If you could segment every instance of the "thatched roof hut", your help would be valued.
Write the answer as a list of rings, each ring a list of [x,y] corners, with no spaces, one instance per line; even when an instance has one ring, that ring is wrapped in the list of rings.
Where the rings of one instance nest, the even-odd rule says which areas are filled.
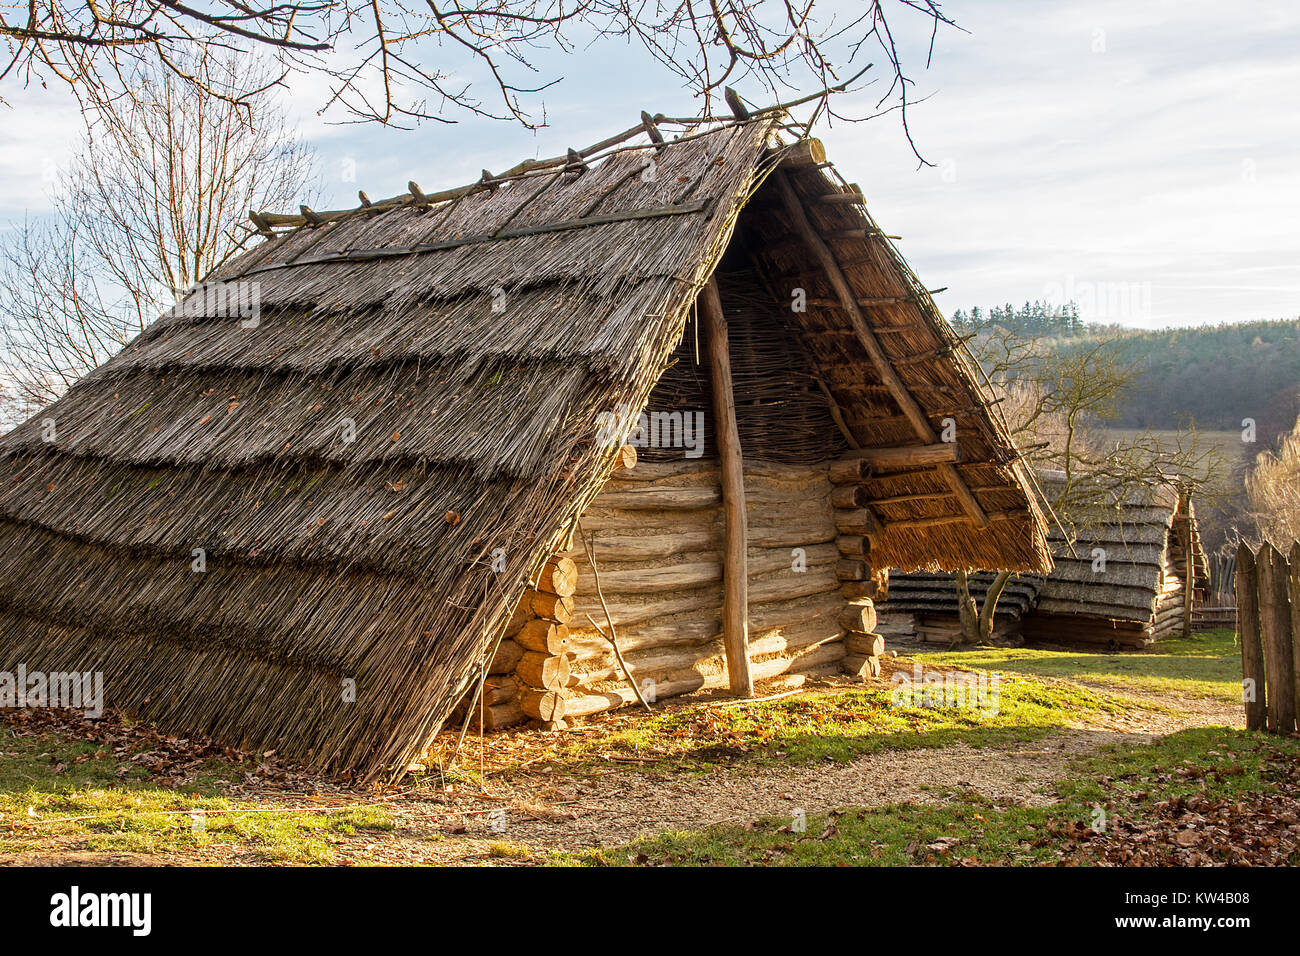
[[[1052,536],[1056,566],[1041,584],[1034,614],[1025,620],[1024,632],[1027,640],[1076,642],[1136,648],[1181,632],[1193,606],[1187,600],[1208,582],[1208,564],[1201,542],[1191,495],[1171,483],[1130,493],[1118,500],[1100,501],[1081,524],[1075,541],[1069,543],[1058,528]],[[1053,484],[1064,479],[1058,472],[1043,475],[1049,494]],[[1189,557],[1193,592],[1187,596]]]
[[[661,116],[593,147],[437,193],[410,192],[346,211],[252,216],[268,238],[231,263],[48,409],[0,439],[0,669],[103,670],[108,702],[180,732],[196,732],[362,778],[398,772],[419,756],[457,703],[488,669],[499,675],[503,633],[519,628],[521,594],[543,624],[528,631],[534,657],[516,665],[514,707],[557,719],[570,692],[562,621],[573,616],[571,574],[560,554],[606,484],[658,382],[665,403],[716,397],[694,318],[700,290],[718,289],[731,327],[736,409],[746,479],[795,462],[813,477],[772,476],[766,501],[820,508],[840,553],[829,565],[839,607],[870,605],[870,567],[1002,567],[1041,572],[1050,567],[1043,522],[1006,429],[991,409],[973,364],[895,249],[811,140],[780,143],[782,112],[670,129]],[[671,527],[716,564],[721,522],[730,548],[743,517],[711,507],[738,494],[712,436],[700,461],[647,461],[640,500],[608,502],[604,534],[638,527],[636,515],[668,500],[693,502]],[[745,582],[745,551],[726,564],[728,596]],[[665,633],[712,626],[670,614],[655,619]],[[669,565],[698,564],[670,543]],[[702,487],[683,495],[678,466]],[[507,680],[494,680],[484,698],[500,699]],[[938,440],[950,424],[958,441]]]
[[[1049,535],[1056,567],[1047,576],[1023,575],[1013,579],[998,604],[995,618],[1006,623],[1005,634],[1021,634],[1026,640],[1134,648],[1182,631],[1189,607],[1185,601],[1189,555],[1193,574],[1193,597],[1198,600],[1208,581],[1208,561],[1202,546],[1191,495],[1174,480],[1164,485],[1132,491],[1122,496],[1100,495],[1095,506],[1079,516],[1074,536],[1055,526]],[[951,641],[957,633],[956,591],[950,577],[923,573],[893,575],[889,603],[881,613],[887,631],[902,633],[912,629],[924,639]],[[994,575],[984,572],[971,575],[971,593],[981,605]],[[1065,480],[1062,472],[1040,472],[1040,483],[1050,497]]]

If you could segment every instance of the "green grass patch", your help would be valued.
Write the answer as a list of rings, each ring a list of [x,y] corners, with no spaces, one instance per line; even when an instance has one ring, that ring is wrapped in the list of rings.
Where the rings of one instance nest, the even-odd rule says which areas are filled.
[[[140,763],[90,742],[66,740],[56,735],[20,736],[0,726],[0,854],[65,851],[115,853],[165,854],[230,844],[267,862],[328,863],[335,859],[334,843],[363,831],[392,829],[392,816],[387,810],[367,807],[337,811],[278,810],[267,805],[242,803],[225,796],[221,785],[235,780],[244,771],[217,760],[205,761],[182,791],[155,784]]]
[[[1000,672],[1069,679],[1103,687],[1170,695],[1187,695],[1239,703],[1241,673],[1240,654],[1232,629],[1217,629],[1198,633],[1187,639],[1164,640],[1141,651],[1114,653],[1045,650],[1034,648],[978,648],[962,651],[937,652],[919,651],[914,656],[920,661],[979,668]]]
[[[1055,803],[1033,807],[1000,805],[970,793],[946,793],[944,803],[929,805],[911,803],[875,808],[850,808],[826,814],[762,818],[748,825],[720,825],[693,831],[668,832],[614,848],[554,856],[550,862],[567,865],[790,865],[802,866],[1088,863],[1087,856],[1077,855],[1072,837],[1097,824],[1099,808],[1110,821],[1148,819],[1156,802],[1203,791],[1219,799],[1233,800],[1249,793],[1274,791],[1300,753],[1300,741],[1217,727],[1181,731],[1151,744],[1120,744],[1071,761],[1069,777],[1055,786]]]
[[[969,694],[955,706],[927,706],[923,692],[870,688],[807,692],[774,700],[724,706],[703,704],[648,717],[621,731],[562,749],[554,762],[580,764],[593,760],[640,759],[658,769],[707,769],[736,762],[777,763],[849,762],[865,754],[887,750],[946,747],[958,743],[981,747],[1032,741],[1054,731],[1096,723],[1101,718],[1159,709],[1074,684],[1002,674],[985,699]],[[961,672],[977,679],[976,672]]]
[[[524,845],[503,841],[493,843],[489,848],[488,855],[493,858],[500,859],[510,859],[522,861],[531,861],[534,857],[533,851]]]

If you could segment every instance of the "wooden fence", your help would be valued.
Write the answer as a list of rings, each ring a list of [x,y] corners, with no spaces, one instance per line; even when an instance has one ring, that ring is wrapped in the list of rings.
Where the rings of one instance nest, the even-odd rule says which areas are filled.
[[[1227,546],[1218,552],[1208,555],[1209,581],[1200,604],[1193,609],[1193,624],[1198,628],[1221,627],[1231,627],[1235,625],[1236,617],[1235,584],[1236,549],[1227,550]]]
[[[1255,554],[1244,544],[1238,549],[1235,573],[1238,633],[1241,647],[1243,671],[1243,699],[1248,729],[1288,734],[1296,730],[1296,707],[1300,694],[1297,684],[1300,679],[1300,541],[1290,548],[1289,557],[1267,542]]]

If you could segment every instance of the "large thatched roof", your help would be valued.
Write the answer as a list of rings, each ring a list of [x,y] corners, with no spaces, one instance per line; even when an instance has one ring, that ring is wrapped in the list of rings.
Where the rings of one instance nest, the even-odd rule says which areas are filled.
[[[104,670],[108,702],[184,732],[198,732],[363,778],[399,770],[418,754],[481,668],[527,581],[602,487],[615,447],[595,439],[610,410],[643,406],[689,321],[695,296],[721,259],[743,210],[755,254],[783,284],[797,277],[814,301],[830,294],[764,181],[784,154],[773,148],[777,120],[770,115],[693,129],[658,148],[617,137],[564,162],[529,164],[462,190],[411,194],[349,212],[255,217],[273,236],[246,253],[39,416],[0,439],[0,669]],[[873,558],[897,566],[980,566],[1046,570],[1044,528],[1005,429],[991,416],[971,364],[920,285],[859,204],[818,200],[848,192],[815,164],[787,174],[814,224],[830,235],[891,357],[912,360],[898,371],[932,420],[956,417],[964,456],[958,470],[988,513],[987,529],[974,525],[927,469],[875,476],[871,485],[887,529]],[[813,355],[860,445],[916,444],[842,315],[833,305],[817,304],[804,316]],[[230,309],[231,296],[256,292],[256,316]],[[658,175],[642,175],[650,155]]]

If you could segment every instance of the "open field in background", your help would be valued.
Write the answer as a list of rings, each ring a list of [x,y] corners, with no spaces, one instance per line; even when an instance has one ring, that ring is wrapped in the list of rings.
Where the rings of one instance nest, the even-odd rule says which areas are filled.
[[[1207,432],[1197,428],[1196,434],[1197,448],[1215,450],[1222,468],[1211,468],[1209,462],[1197,477],[1207,481],[1209,488],[1218,496],[1235,496],[1243,491],[1244,451],[1248,449],[1242,440],[1242,432]],[[1149,432],[1134,428],[1102,428],[1102,434],[1116,441],[1130,441],[1150,433],[1163,446],[1178,447],[1179,433],[1173,429],[1153,429]],[[1248,447],[1254,454],[1265,445],[1256,444]]]
[[[1224,461],[1235,468],[1243,461],[1243,453],[1246,448],[1240,430],[1208,430],[1196,429],[1198,447],[1216,450]],[[1162,443],[1172,447],[1177,445],[1180,433],[1173,429],[1153,429],[1149,430],[1116,428],[1101,429],[1102,434],[1112,439],[1130,441],[1145,435],[1151,435]],[[1208,470],[1197,476],[1203,478],[1209,476]],[[1255,451],[1264,446],[1258,444],[1250,449]]]
[[[735,702],[719,694],[659,703],[652,715],[624,708],[557,735],[531,731],[470,736],[455,763],[449,762],[454,733],[443,735],[442,762],[388,790],[355,790],[276,765],[274,754],[255,755],[169,737],[112,715],[93,725],[74,715],[10,711],[0,724],[0,863],[107,862],[194,864],[821,864],[1122,862],[1135,854],[1148,862],[1293,862],[1300,836],[1295,820],[1300,742],[1244,733],[1236,699],[1237,651],[1230,631],[1215,631],[1126,655],[991,648],[890,659],[889,670],[910,673],[914,664],[956,675],[999,674],[997,708],[928,707],[914,697],[894,706],[888,679],[865,685],[830,679],[766,700]],[[1271,843],[1249,826],[1214,822],[1232,804],[1273,827]]]

